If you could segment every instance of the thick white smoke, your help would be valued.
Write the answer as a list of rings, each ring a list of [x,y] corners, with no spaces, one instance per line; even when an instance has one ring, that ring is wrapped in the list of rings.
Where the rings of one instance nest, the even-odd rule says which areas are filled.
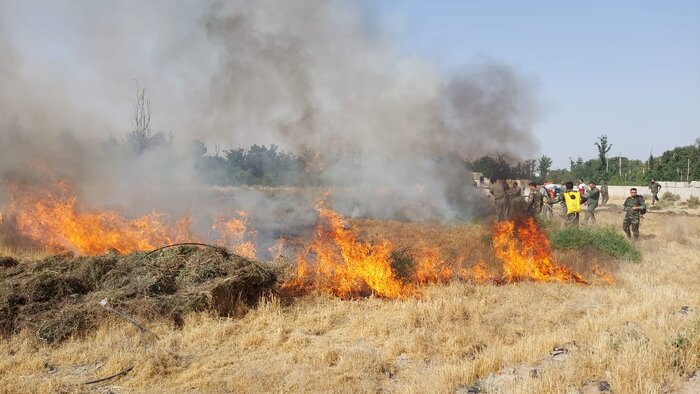
[[[454,75],[445,75],[427,60],[403,55],[381,31],[369,27],[358,2],[303,0],[217,1],[103,1],[79,0],[70,2],[5,0],[0,5],[0,175],[33,179],[40,162],[48,163],[55,177],[68,177],[92,203],[120,208],[134,214],[154,209],[174,212],[204,210],[203,186],[194,170],[189,145],[194,138],[228,147],[275,143],[292,152],[319,151],[328,156],[345,154],[324,169],[323,180],[344,190],[335,194],[336,204],[346,214],[450,219],[456,215],[470,215],[478,206],[479,196],[471,190],[470,174],[459,162],[466,157],[496,152],[516,159],[535,148],[531,131],[537,114],[532,84],[506,65],[487,62],[466,66]],[[173,137],[172,146],[139,156],[123,154],[118,148],[129,130],[136,79],[152,100],[152,127]],[[257,194],[244,198],[242,192],[235,203],[269,213],[270,201]]]

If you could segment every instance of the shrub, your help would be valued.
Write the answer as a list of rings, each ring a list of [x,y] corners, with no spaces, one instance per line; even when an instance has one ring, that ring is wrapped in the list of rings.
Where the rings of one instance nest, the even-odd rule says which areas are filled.
[[[411,274],[415,269],[416,263],[411,254],[409,250],[405,248],[401,248],[393,251],[390,258],[391,266],[392,268],[399,278],[405,279],[409,278]]]
[[[680,201],[681,199],[680,195],[678,194],[674,194],[668,191],[667,191],[663,193],[661,197],[661,200],[672,201],[670,202]]]
[[[700,204],[700,198],[699,198],[696,196],[692,196],[687,199],[687,204],[689,208],[695,208],[699,206]]]
[[[661,199],[657,204],[663,208],[668,208],[674,206],[675,206],[675,204],[672,200],[666,199]]]
[[[551,244],[554,249],[595,249],[605,253],[614,257],[623,258],[631,261],[638,262],[641,260],[641,254],[635,245],[634,245],[621,234],[611,227],[598,227],[590,228],[568,227],[563,229],[552,232],[550,235]]]

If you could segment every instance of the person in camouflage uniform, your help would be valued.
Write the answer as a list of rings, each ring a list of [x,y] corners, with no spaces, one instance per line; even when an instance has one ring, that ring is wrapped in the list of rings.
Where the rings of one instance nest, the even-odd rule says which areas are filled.
[[[513,181],[511,186],[506,192],[507,196],[508,208],[508,217],[511,218],[523,214],[524,203],[524,199],[522,195],[522,189],[519,185],[517,181]]]
[[[503,180],[499,179],[492,178],[490,188],[489,187],[490,192],[493,196],[496,209],[497,213],[497,220],[502,221],[507,219],[508,210],[508,206],[506,198],[506,188]]]
[[[583,200],[587,203],[587,207],[584,220],[584,225],[588,225],[589,217],[592,221],[592,224],[596,225],[596,220],[594,212],[598,205],[598,201],[600,197],[600,190],[596,188],[596,182],[592,181],[589,184],[589,190],[585,194]]]
[[[608,188],[607,180],[603,180],[603,184],[601,186],[600,193],[602,201],[602,205],[606,205],[609,199]]]
[[[537,187],[537,182],[531,182],[528,184],[530,192],[528,196],[527,211],[528,214],[533,217],[537,217],[540,216],[544,202],[544,196],[540,192]]]
[[[654,180],[656,179],[651,179],[651,184],[650,182],[649,188],[652,194],[652,205],[655,205],[655,201],[659,201],[658,194],[661,187],[661,185]]]
[[[639,230],[641,217],[646,211],[646,205],[643,196],[638,195],[636,188],[630,189],[630,196],[625,201],[623,205],[623,209],[618,212],[626,211],[623,221],[623,229],[629,239],[633,234],[635,242],[639,237]]]

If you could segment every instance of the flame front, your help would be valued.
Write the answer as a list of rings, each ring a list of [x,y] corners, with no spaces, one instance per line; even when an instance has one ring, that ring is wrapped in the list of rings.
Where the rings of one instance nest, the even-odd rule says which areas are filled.
[[[155,212],[135,219],[128,219],[115,211],[107,210],[79,209],[78,199],[66,182],[58,182],[49,187],[40,188],[16,184],[9,185],[10,202],[5,212],[17,232],[53,252],[70,251],[84,255],[97,255],[113,250],[124,253],[153,249],[174,243],[200,241],[191,231],[192,219],[188,214],[172,225],[166,215]],[[231,249],[234,253],[254,259],[256,255],[254,239],[256,234],[247,229],[248,215],[245,211],[236,211],[237,217],[219,216],[215,219],[213,229],[218,233],[218,238],[214,243]]]
[[[188,240],[181,237],[188,233],[182,226],[187,226],[188,217],[174,226],[169,226],[165,216],[156,212],[131,220],[125,218],[115,211],[78,210],[76,205],[77,199],[65,182],[55,184],[52,188],[38,190],[34,188],[10,185],[11,200],[7,213],[13,220],[18,232],[53,251],[71,251],[82,254],[91,255],[104,253],[110,250],[116,250],[122,253],[151,249],[176,242],[183,242]]]
[[[495,223],[492,243],[495,256],[503,262],[503,280],[509,283],[524,280],[542,281],[549,282],[553,281],[564,282],[588,283],[582,275],[554,261],[551,254],[550,243],[544,232],[540,230],[534,219],[529,218],[517,225],[512,221],[504,221]]]
[[[345,228],[342,217],[327,206],[324,200],[320,200],[316,207],[321,218],[315,229],[314,237],[309,247],[297,257],[295,278],[284,284],[288,288],[314,288],[346,299],[373,294],[385,298],[404,298],[414,293],[411,286],[405,284],[398,279],[391,267],[390,258],[393,248],[390,242],[383,240],[373,244],[358,241],[353,233]]]
[[[282,285],[286,289],[320,290],[346,299],[371,295],[386,298],[403,298],[418,294],[416,286],[437,283],[447,283],[457,278],[475,283],[509,283],[526,280],[536,281],[588,283],[581,274],[553,260],[549,239],[532,218],[517,222],[509,221],[494,223],[492,230],[492,255],[501,263],[502,275],[491,276],[483,259],[469,269],[460,267],[464,259],[462,254],[449,265],[444,261],[438,248],[418,242],[410,253],[413,263],[411,271],[399,277],[392,267],[393,244],[387,240],[381,239],[375,242],[363,242],[346,226],[341,215],[333,211],[322,198],[315,206],[320,218],[312,236],[296,256],[294,277]],[[65,182],[41,189],[23,185],[10,185],[10,203],[0,211],[0,222],[4,226],[13,226],[18,233],[55,252],[67,250],[86,255],[100,254],[113,250],[123,253],[153,249],[170,244],[199,240],[190,232],[192,221],[188,215],[172,225],[165,215],[156,212],[134,219],[127,219],[115,211],[105,210],[101,211],[84,209]],[[208,238],[238,254],[252,259],[256,258],[256,232],[249,229],[249,213],[237,210],[234,215],[216,216]],[[608,284],[614,283],[612,277],[599,265],[593,264],[591,270],[598,280]],[[281,237],[270,250],[272,255],[280,255],[286,244]]]
[[[415,278],[416,282],[420,284],[439,283],[446,283],[453,279],[453,269],[445,263],[441,257],[438,249],[434,247],[421,247],[417,253],[414,253],[414,260],[416,261]]]

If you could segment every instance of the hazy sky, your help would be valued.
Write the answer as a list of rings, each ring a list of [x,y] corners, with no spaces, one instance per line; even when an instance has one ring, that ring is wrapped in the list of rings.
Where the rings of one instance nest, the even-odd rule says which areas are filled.
[[[488,58],[509,64],[538,82],[543,113],[535,131],[542,153],[552,156],[556,168],[568,166],[568,157],[593,158],[598,154],[593,142],[598,135],[607,134],[613,146],[612,153],[646,160],[651,149],[655,156],[675,146],[692,144],[700,135],[700,1],[599,1],[577,2],[546,1],[448,1],[395,0],[369,2],[379,25],[388,27],[406,52],[430,59],[446,70],[454,70],[476,58]]]

